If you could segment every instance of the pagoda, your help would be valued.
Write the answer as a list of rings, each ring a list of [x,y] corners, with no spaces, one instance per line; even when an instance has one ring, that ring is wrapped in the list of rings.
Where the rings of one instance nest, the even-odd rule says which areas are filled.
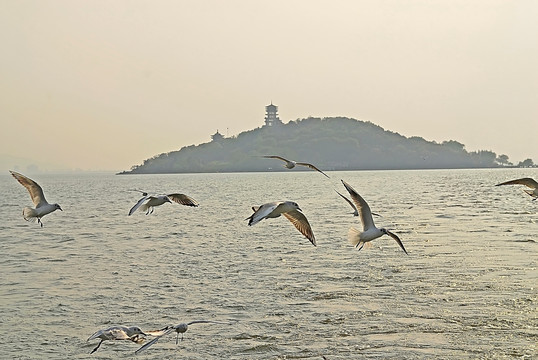
[[[220,133],[219,132],[217,128],[217,132],[215,134],[211,135],[212,141],[214,142],[218,142],[224,139],[224,136]]]
[[[278,116],[278,107],[271,102],[271,104],[266,106],[265,126],[270,126],[268,127],[280,125],[282,124],[282,122]]]

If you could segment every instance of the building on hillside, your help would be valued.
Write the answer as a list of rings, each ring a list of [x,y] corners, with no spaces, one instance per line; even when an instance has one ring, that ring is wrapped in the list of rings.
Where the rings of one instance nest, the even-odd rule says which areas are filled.
[[[224,137],[223,135],[219,133],[218,128],[217,131],[215,134],[211,135],[211,138],[213,142],[218,142],[224,139]]]
[[[271,102],[271,104],[266,106],[265,126],[275,126],[280,125],[283,123],[282,122],[278,116],[278,107]]]

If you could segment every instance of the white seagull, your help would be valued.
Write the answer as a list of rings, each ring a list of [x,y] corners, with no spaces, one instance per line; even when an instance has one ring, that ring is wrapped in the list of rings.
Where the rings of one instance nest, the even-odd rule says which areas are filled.
[[[132,215],[136,210],[140,208],[141,210],[146,212],[146,215],[153,213],[154,207],[159,206],[165,203],[170,203],[173,201],[179,204],[193,207],[197,207],[199,204],[192,198],[184,194],[174,193],[176,194],[150,196],[147,192],[142,192],[143,196],[130,210],[128,216]]]
[[[359,213],[357,208],[354,203],[345,196],[336,190],[335,190],[337,193],[339,195],[351,206],[354,211],[352,214],[355,216],[359,216]],[[373,212],[372,211],[372,215],[380,217],[382,216],[378,214]]]
[[[348,239],[353,246],[358,247],[360,244],[359,250],[361,250],[365,243],[369,242],[384,235],[388,235],[395,240],[406,254],[408,254],[401,241],[397,235],[384,228],[378,228],[375,226],[369,206],[365,200],[348,184],[345,181],[341,180],[346,189],[350,193],[351,197],[359,211],[363,228],[362,232],[355,228],[351,227],[348,233]]]
[[[41,222],[41,218],[46,215],[57,210],[62,210],[59,204],[55,203],[50,205],[46,200],[42,189],[36,182],[21,174],[10,170],[11,175],[22,185],[27,189],[35,206],[35,210],[29,207],[25,207],[23,210],[23,218],[28,221],[33,220],[31,219],[36,218],[38,223],[43,227],[43,223]]]
[[[283,166],[289,169],[293,168],[297,165],[304,166],[308,167],[314,170],[319,172],[329,178],[329,176],[315,166],[309,163],[301,162],[297,162],[290,160],[288,160],[282,157],[278,156],[262,156],[265,158],[269,158],[278,159],[284,161],[286,164]]]
[[[140,328],[135,326],[131,327],[119,326],[115,326],[107,329],[103,329],[96,332],[86,340],[89,341],[98,338],[102,340],[98,344],[90,353],[91,354],[98,350],[101,344],[106,340],[128,340],[132,341],[136,343],[143,341],[140,335],[146,335]]]
[[[189,325],[200,323],[207,323],[224,324],[228,323],[214,321],[204,320],[197,320],[187,323],[183,323],[173,326],[168,326],[160,330],[152,331],[152,333],[156,334],[160,332],[161,333],[149,342],[145,344],[134,352],[137,354],[145,350],[149,347],[156,343],[160,338],[166,335],[175,331],[177,333],[176,340],[176,344],[178,344],[179,338],[179,333],[183,334],[181,340],[183,340],[183,335],[188,329]]]
[[[274,201],[276,202],[267,203],[257,207],[251,207],[254,213],[245,220],[249,220],[248,226],[252,226],[264,219],[272,218],[276,218],[283,215],[315,246],[316,246],[315,238],[308,220],[302,212],[297,203],[290,201]]]
[[[504,182],[496,185],[496,186],[507,185],[524,185],[533,190],[530,190],[524,189],[524,191],[536,200],[538,197],[538,182],[531,178],[520,178],[522,179],[517,179]]]

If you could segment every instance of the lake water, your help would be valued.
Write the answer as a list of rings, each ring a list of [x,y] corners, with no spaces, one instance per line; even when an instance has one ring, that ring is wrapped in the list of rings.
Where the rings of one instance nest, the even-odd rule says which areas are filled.
[[[43,217],[44,227],[22,220],[22,207],[32,205],[27,191],[8,174],[0,175],[2,206],[0,210],[0,311],[1,359],[132,359],[139,345],[127,341],[105,342],[95,354],[88,355],[98,341],[85,342],[94,331],[115,325],[137,326],[148,330],[198,319],[225,321],[231,324],[194,324],[177,346],[172,333],[135,358],[140,359],[281,359],[378,359],[457,359],[470,358],[529,359],[538,357],[538,204],[518,186],[494,187],[496,183],[520,177],[538,177],[538,169],[498,169],[490,170],[385,171],[329,172],[330,180],[316,172],[150,175],[116,176],[112,174],[46,175],[29,176],[41,184],[49,202],[59,202],[63,209]],[[360,193],[380,216],[375,223],[398,234],[409,253],[408,257],[390,237],[374,240],[373,247],[358,251],[347,243],[348,228],[361,225],[348,206],[332,189],[347,194],[338,179],[344,179]],[[285,218],[269,219],[249,228],[246,221],[252,206],[276,200],[296,200],[313,227],[318,246],[313,246]],[[170,203],[156,208],[152,215],[126,214],[141,196],[128,189],[189,194],[201,204],[197,209]]]

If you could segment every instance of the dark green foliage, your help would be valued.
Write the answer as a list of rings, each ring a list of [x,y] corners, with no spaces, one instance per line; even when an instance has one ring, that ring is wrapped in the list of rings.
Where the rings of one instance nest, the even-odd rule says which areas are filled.
[[[132,167],[130,173],[228,172],[284,170],[282,161],[260,157],[266,155],[278,155],[292,160],[312,163],[324,170],[398,169],[470,168],[499,166],[496,153],[489,151],[467,152],[464,145],[454,140],[446,141],[440,144],[417,137],[408,138],[397,133],[387,131],[375,124],[342,117],[334,118],[310,118],[293,121],[280,126],[259,128],[244,132],[233,138],[225,138],[218,141],[184,147],[180,150],[158,155],[144,161],[142,165]]]

